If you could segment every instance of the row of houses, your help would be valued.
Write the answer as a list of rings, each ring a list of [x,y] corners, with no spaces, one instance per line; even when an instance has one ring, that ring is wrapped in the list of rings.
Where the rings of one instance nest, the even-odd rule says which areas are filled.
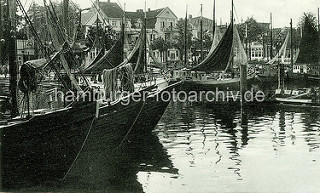
[[[145,12],[141,9],[134,11],[125,11],[120,7],[118,3],[109,1],[102,1],[96,0],[91,8],[86,9],[86,12],[81,13],[81,24],[86,35],[90,28],[98,24],[105,28],[112,25],[112,29],[119,35],[121,32],[121,27],[124,17],[125,19],[125,33],[133,37],[133,39],[137,38],[144,24],[144,17],[146,16],[147,35],[149,40],[152,41],[160,37],[166,40],[170,40],[177,31],[176,27],[179,19],[173,11],[168,7],[153,10],[149,9]],[[262,36],[262,41],[256,41],[247,43],[243,42],[249,59],[252,61],[262,61],[264,62],[270,60],[270,45],[268,41],[264,41]],[[203,17],[193,17],[189,14],[188,19],[189,24],[192,28],[192,32],[193,38],[200,38],[200,20],[203,24],[203,32],[210,34],[212,39],[214,20]],[[18,60],[20,63],[25,60],[33,58],[35,52],[29,40],[18,40],[17,46],[18,50]],[[160,62],[169,61],[179,61],[180,55],[179,51],[171,47],[164,55],[157,50],[154,51],[154,55]],[[98,53],[98,49],[92,49],[88,54],[89,60],[93,60]],[[269,30],[269,23],[259,23],[264,30]],[[226,25],[222,25],[221,21],[219,26],[222,32],[226,29]],[[273,57],[275,54],[277,49],[275,44],[274,46],[273,51]],[[279,30],[273,34],[279,34],[282,29],[276,29]],[[290,48],[286,51],[290,54]]]

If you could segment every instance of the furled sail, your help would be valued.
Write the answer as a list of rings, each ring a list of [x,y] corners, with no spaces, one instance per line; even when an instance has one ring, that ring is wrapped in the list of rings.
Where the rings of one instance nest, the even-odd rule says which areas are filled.
[[[97,74],[101,74],[104,69],[108,69],[117,68],[122,66],[128,63],[132,63],[133,65],[133,69],[137,69],[138,67],[137,63],[140,63],[144,61],[142,60],[139,61],[139,57],[141,54],[143,48],[141,48],[142,46],[142,35],[140,35],[134,47],[124,60],[123,59],[123,53],[122,55],[123,48],[123,44],[121,40],[121,39],[117,41],[115,45],[110,48],[111,49],[106,52],[105,52],[104,56],[99,59],[95,62],[88,66],[83,72],[83,73],[88,74],[96,73]]]
[[[111,69],[115,67],[121,63],[123,59],[122,50],[122,44],[123,46],[121,39],[120,39],[106,52],[105,52],[103,56],[96,59],[82,72],[85,74],[97,73],[100,74],[105,69]]]
[[[66,40],[65,39],[57,22],[57,17],[53,8],[52,3],[50,7],[46,5],[45,4],[46,9],[48,22],[49,30],[51,32],[51,36],[53,41],[54,49],[55,47],[56,51],[60,52],[60,60],[63,67],[74,88],[79,91],[83,91],[82,90],[78,84],[78,83],[74,76],[71,72],[70,67],[71,62],[74,58],[71,53],[70,50],[70,46]]]
[[[203,71],[207,72],[218,71],[223,71],[227,69],[228,67],[231,52],[233,44],[233,26],[234,25],[230,24],[227,30],[219,43],[212,53],[207,55],[207,57],[198,65],[191,69],[197,71]]]
[[[275,62],[279,60],[280,56],[281,58],[281,62],[284,63],[284,60],[286,56],[286,52],[288,43],[290,38],[290,32],[288,32],[285,40],[276,56],[266,64],[270,64],[270,65],[275,63]]]
[[[303,33],[301,41],[299,47],[299,54],[297,58],[297,63],[306,64],[312,64],[319,63],[320,61],[320,44],[319,35],[315,26],[314,27],[307,16],[305,16],[305,21],[303,29]]]
[[[215,49],[217,47],[223,36],[223,34],[221,32],[219,27],[217,26],[216,25],[212,44],[210,51],[208,55],[210,55]]]
[[[238,68],[242,65],[247,65],[248,63],[248,59],[245,51],[241,42],[241,40],[238,31],[236,27],[234,27],[233,44],[233,55],[229,56],[232,57],[233,57],[233,68]]]

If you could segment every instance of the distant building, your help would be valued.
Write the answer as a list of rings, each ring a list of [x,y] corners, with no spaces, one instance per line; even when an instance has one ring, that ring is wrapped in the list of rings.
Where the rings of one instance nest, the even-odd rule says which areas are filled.
[[[251,60],[259,60],[257,61],[263,60],[265,56],[264,51],[264,45],[260,44],[262,43],[256,42],[252,42],[250,45],[251,52],[250,50],[251,58]]]
[[[94,4],[89,10],[88,12],[84,13],[83,12],[81,16],[81,20],[82,26],[86,27],[85,28],[86,35],[88,31],[91,26],[96,26],[98,21],[98,25],[101,25],[104,29],[108,26],[112,26],[112,27],[115,31],[119,33],[121,30],[121,26],[123,15],[123,11],[120,6],[116,3],[112,2],[109,0],[106,2],[101,2],[97,0]]]
[[[193,18],[192,15],[189,15],[188,20],[189,25],[191,25],[192,29],[193,38],[200,38],[201,26],[201,19],[202,21],[202,28],[204,33],[206,32],[211,34],[212,36],[213,32],[213,20],[205,17],[201,17],[201,16]]]
[[[112,26],[112,29],[116,31],[117,34],[120,34],[124,14],[125,16],[125,31],[128,36],[129,43],[133,42],[137,39],[142,28],[144,24],[144,18],[145,14],[143,9],[139,9],[135,12],[124,12],[118,4],[109,0],[106,2],[96,2],[93,6],[87,13],[83,13],[81,18],[82,24],[85,28],[85,33],[87,34],[90,27],[99,24],[104,28],[108,26]],[[172,11],[169,7],[153,10],[148,9],[146,13],[147,33],[148,39],[152,42],[155,38],[161,37],[166,40],[170,40],[175,31],[176,26],[178,18]],[[167,60],[177,60],[178,56],[179,56],[175,50],[169,53]],[[90,58],[94,58],[98,54],[96,49],[95,49],[89,54]],[[160,55],[157,50],[153,52],[161,62],[162,61]]]
[[[178,20],[178,18],[169,7],[159,9],[153,10],[148,9],[146,13],[146,17],[147,35],[150,42],[160,37],[167,41],[171,41],[173,35],[176,31],[176,27]],[[131,27],[131,31],[137,30],[141,30],[144,20],[145,14],[141,8],[135,12],[126,12],[127,25]],[[158,50],[154,50],[153,53],[157,60],[161,62],[168,61],[175,61],[179,59],[179,52],[175,49],[168,49],[167,53],[161,54]]]
[[[26,61],[34,59],[35,57],[34,41],[31,39],[27,40],[17,39],[17,61],[19,65],[21,65]]]

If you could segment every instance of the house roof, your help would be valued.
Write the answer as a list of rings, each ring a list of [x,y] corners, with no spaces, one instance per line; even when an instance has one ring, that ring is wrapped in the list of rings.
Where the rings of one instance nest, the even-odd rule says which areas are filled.
[[[160,8],[162,9],[151,10],[146,12],[146,17],[147,28],[150,29],[155,28],[156,20],[157,16],[166,8]],[[132,23],[134,23],[138,21],[138,19],[144,20],[144,18],[145,12],[144,14],[143,10],[138,10],[135,12],[126,12],[126,17],[130,19]]]
[[[99,6],[106,16],[110,18],[122,18],[123,16],[123,11],[121,7],[116,3],[110,2],[99,2]]]

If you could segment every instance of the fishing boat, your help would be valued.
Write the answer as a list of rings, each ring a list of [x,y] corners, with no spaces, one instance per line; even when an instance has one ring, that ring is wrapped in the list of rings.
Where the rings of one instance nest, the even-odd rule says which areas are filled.
[[[127,95],[115,98],[115,100],[107,101],[102,100],[94,101],[88,101],[85,95],[81,95],[75,102],[71,102],[68,106],[58,109],[47,109],[39,110],[37,114],[23,118],[24,117],[16,117],[6,123],[6,125],[0,126],[2,140],[1,145],[2,188],[6,190],[15,189],[25,186],[24,182],[30,181],[30,186],[34,186],[39,185],[44,182],[63,180],[68,172],[79,156],[84,148],[96,150],[107,147],[111,148],[125,142],[133,129],[140,129],[140,123],[150,121],[151,125],[149,123],[144,126],[153,128],[162,114],[153,114],[154,109],[157,113],[163,113],[169,101],[157,103],[153,100],[164,92],[172,89],[180,84],[178,83],[151,93],[147,96],[147,100],[142,100],[144,89],[139,90],[138,100],[132,91]],[[73,57],[67,42],[59,30],[57,21],[52,4],[46,6],[47,15],[50,22],[50,30],[55,49],[59,52],[58,57],[68,79],[70,86],[64,82],[67,89],[83,92],[89,90],[89,94],[92,90],[91,88],[85,89],[78,83],[75,75],[71,73],[68,64]],[[30,92],[30,77],[26,76],[20,76],[29,79],[22,79],[26,90],[27,97]],[[35,75],[35,70],[30,64],[22,68],[28,74]],[[120,65],[116,69],[125,70],[131,69],[126,65]],[[47,66],[51,65],[54,67],[53,62],[49,61]],[[132,71],[126,71],[129,78],[128,74]],[[145,119],[146,114],[149,120]]]
[[[292,19],[291,22],[291,27],[279,51],[275,57],[266,64],[262,66],[260,70],[258,71],[257,76],[262,82],[274,82],[278,80],[277,77],[279,73],[280,68],[284,68],[286,77],[284,77],[286,82],[289,83],[293,81],[302,82],[300,81],[315,83],[320,79],[320,70],[319,66],[320,62],[318,50],[320,43],[319,36],[316,28],[310,20],[309,16],[305,15],[302,30],[302,35],[299,47],[295,53],[293,48],[292,31]],[[290,44],[290,52],[287,51],[287,48]]]
[[[301,89],[287,90],[277,89],[275,92],[275,101],[282,103],[291,104],[299,104],[316,105],[320,105],[320,95],[319,91],[320,92],[319,88],[316,89],[312,88],[303,88],[305,89]]]
[[[240,66],[248,63],[246,54],[242,45],[240,39],[237,28],[233,24],[233,13],[231,21],[226,31],[222,37],[219,35],[219,31],[218,27],[215,27],[214,40],[210,51],[204,60],[194,67],[189,69],[187,68],[180,70],[173,70],[173,80],[185,80],[186,90],[214,90],[217,88],[221,89],[226,89],[239,90],[240,86],[240,77],[236,77],[236,73]],[[254,75],[248,72],[248,80],[252,80]],[[232,5],[232,11],[233,9],[233,3]]]

